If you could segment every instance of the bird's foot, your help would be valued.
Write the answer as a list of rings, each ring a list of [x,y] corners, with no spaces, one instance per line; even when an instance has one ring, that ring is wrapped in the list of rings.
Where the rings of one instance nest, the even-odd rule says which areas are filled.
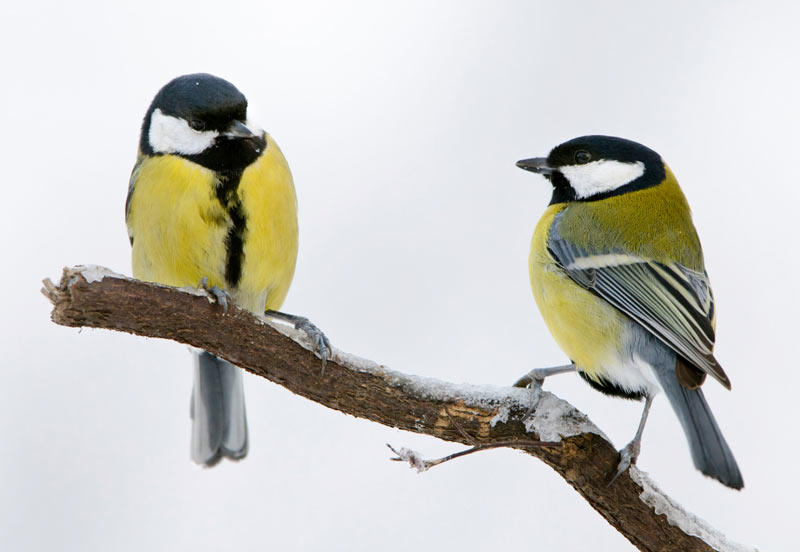
[[[523,422],[529,418],[536,408],[542,396],[542,388],[545,378],[553,375],[565,373],[574,372],[576,368],[573,363],[568,365],[545,368],[538,368],[532,370],[517,380],[513,385],[515,387],[527,388],[531,389],[532,393],[531,403],[527,411],[522,420]]]
[[[304,331],[311,341],[314,352],[319,354],[322,360],[322,374],[325,371],[327,359],[332,357],[332,349],[330,341],[324,333],[318,327],[305,317],[299,317],[299,319],[295,324],[295,328]]]
[[[534,412],[541,398],[544,380],[547,375],[547,369],[533,369],[514,383],[514,387],[527,388],[531,390],[531,401],[527,410],[522,419],[524,423]]]
[[[326,366],[327,360],[333,358],[333,353],[330,341],[324,333],[314,324],[309,319],[305,317],[283,313],[278,311],[268,310],[266,315],[281,319],[289,322],[293,324],[295,329],[303,331],[312,342],[312,350],[322,358],[322,369],[321,374],[324,374]]]
[[[641,447],[641,441],[635,439],[619,452],[620,456],[620,460],[616,472],[607,485],[609,486],[633,464],[635,464],[639,455]]]
[[[620,461],[616,472],[608,484],[609,486],[623,473],[633,464],[635,464],[639,455],[641,448],[641,443],[643,432],[653,400],[654,394],[647,394],[645,404],[636,434],[634,438],[625,448],[620,451]]]
[[[199,283],[197,288],[205,291],[211,295],[217,303],[223,307],[223,312],[227,314],[228,302],[232,302],[232,298],[227,291],[216,286],[217,285],[209,287],[208,277],[203,277]]]

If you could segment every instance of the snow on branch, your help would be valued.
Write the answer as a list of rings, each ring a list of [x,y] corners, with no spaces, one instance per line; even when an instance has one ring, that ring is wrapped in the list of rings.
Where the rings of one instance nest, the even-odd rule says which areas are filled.
[[[584,414],[553,394],[544,392],[534,414],[522,422],[529,405],[530,392],[520,388],[454,384],[402,373],[336,349],[323,374],[320,363],[304,333],[230,305],[226,311],[202,290],[174,288],[133,280],[96,265],[65,268],[59,286],[45,279],[42,292],[53,303],[52,320],[63,326],[105,328],[143,336],[169,339],[207,350],[257,375],[283,386],[292,392],[336,410],[392,427],[469,445],[479,450],[501,445],[516,448],[543,461],[568,482],[590,505],[640,550],[724,551],[739,552],[755,549],[734,543],[676,503],[635,467],[608,485],[619,459],[617,451],[601,431]],[[418,454],[400,449],[409,461],[424,462]],[[539,441],[559,442],[561,446],[531,446]]]

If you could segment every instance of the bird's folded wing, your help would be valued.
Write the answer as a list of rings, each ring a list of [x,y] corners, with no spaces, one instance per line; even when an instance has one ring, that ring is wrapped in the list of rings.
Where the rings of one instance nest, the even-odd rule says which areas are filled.
[[[556,230],[550,234],[548,249],[561,268],[578,284],[596,294],[639,323],[693,365],[730,388],[730,381],[712,354],[715,336],[712,322],[714,305],[707,275],[687,268],[676,263],[662,263],[646,259],[620,251],[588,251],[561,237]]]

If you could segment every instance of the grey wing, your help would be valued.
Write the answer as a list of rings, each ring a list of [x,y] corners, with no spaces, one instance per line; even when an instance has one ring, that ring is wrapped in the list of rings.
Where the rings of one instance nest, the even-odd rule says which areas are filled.
[[[730,381],[713,355],[715,336],[713,324],[714,310],[713,298],[707,276],[676,263],[662,263],[635,256],[619,250],[599,251],[588,251],[566,240],[559,234],[557,221],[553,226],[548,241],[548,249],[558,264],[576,283],[593,292],[639,323],[693,365],[730,388]]]

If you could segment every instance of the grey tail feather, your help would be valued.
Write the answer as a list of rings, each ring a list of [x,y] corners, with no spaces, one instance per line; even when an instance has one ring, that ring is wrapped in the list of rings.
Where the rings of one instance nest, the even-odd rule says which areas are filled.
[[[743,479],[737,464],[729,447],[720,430],[700,388],[692,390],[681,386],[675,375],[673,362],[672,366],[660,366],[654,370],[664,391],[676,414],[685,433],[696,468],[706,475],[713,478],[734,489],[741,489],[744,485]]]
[[[214,466],[224,457],[234,460],[239,460],[245,457],[248,451],[248,437],[241,369],[208,352],[203,352],[197,355],[191,404],[192,429],[191,440],[191,454],[194,461],[207,467]]]

